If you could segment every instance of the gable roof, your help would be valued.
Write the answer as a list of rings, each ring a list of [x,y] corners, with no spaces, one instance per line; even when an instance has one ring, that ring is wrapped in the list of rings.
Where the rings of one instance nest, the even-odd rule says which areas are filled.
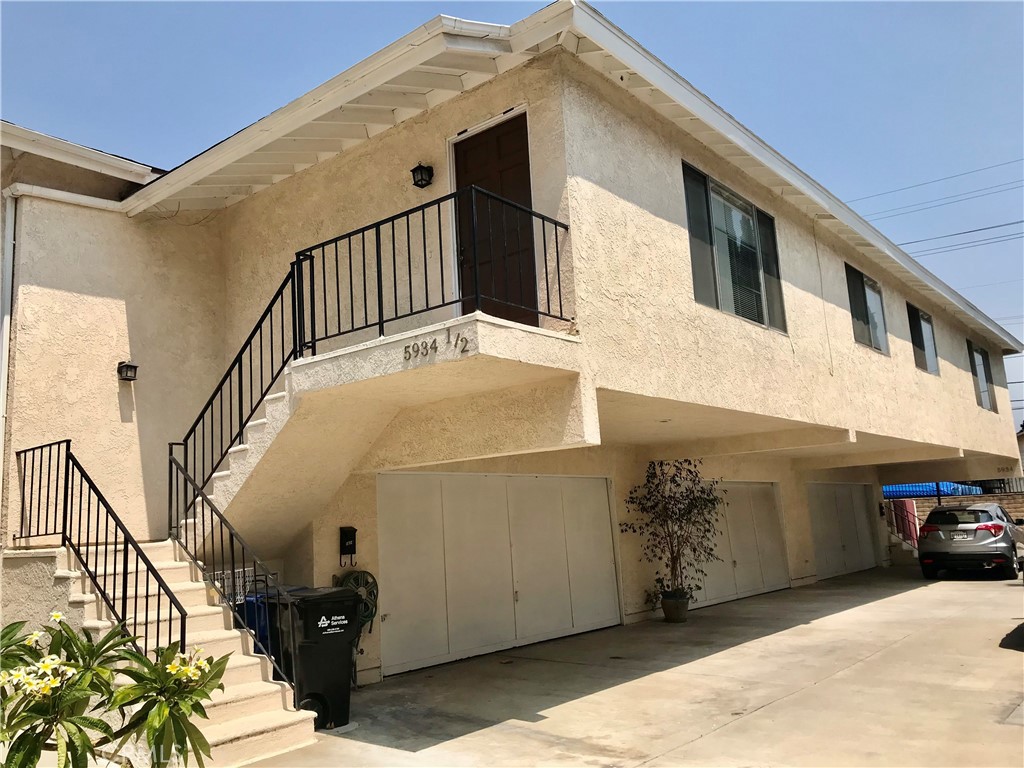
[[[442,16],[437,17],[345,71],[146,185],[124,201],[121,209],[131,216],[153,208],[164,210],[225,208],[291,175],[353,147],[384,131],[559,45],[564,48],[845,240],[867,259],[932,300],[1002,352],[1021,352],[1022,343],[882,234],[878,230],[582,0],[559,0],[512,25],[500,25]]]
[[[5,120],[0,120],[0,145],[18,153],[32,154],[109,176],[145,185],[164,172],[122,157],[71,142],[39,132],[28,129]]]

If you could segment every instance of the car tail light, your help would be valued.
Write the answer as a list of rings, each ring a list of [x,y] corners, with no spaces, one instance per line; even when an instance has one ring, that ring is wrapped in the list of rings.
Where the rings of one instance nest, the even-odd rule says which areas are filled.
[[[990,532],[995,537],[999,537],[1002,533],[1005,527],[1001,524],[993,523],[985,523],[977,525],[977,530],[980,531],[984,530]]]
[[[925,538],[929,533],[936,532],[940,530],[937,525],[929,524],[925,524],[920,527],[919,532],[920,538]]]

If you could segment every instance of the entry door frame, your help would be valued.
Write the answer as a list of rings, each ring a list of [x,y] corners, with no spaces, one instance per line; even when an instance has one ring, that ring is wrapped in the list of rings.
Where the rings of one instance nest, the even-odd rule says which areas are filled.
[[[530,161],[530,188],[531,202],[534,198],[533,172],[534,168],[528,109],[527,103],[520,103],[498,114],[446,138],[446,151],[448,167],[449,193],[458,191],[455,155],[455,144],[510,120],[522,114],[526,115],[527,127],[527,144]],[[451,229],[453,253],[457,251],[458,223],[454,206],[452,206],[449,216]],[[459,285],[459,294],[462,294],[461,272],[457,258],[452,265],[452,285]],[[461,303],[452,307],[454,317],[463,317]]]

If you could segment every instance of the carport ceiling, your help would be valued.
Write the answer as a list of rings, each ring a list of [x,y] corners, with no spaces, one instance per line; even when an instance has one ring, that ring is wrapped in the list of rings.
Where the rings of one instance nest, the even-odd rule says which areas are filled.
[[[598,390],[598,405],[602,443],[632,445],[663,445],[691,440],[720,438],[806,428],[806,423],[691,403],[607,390]]]

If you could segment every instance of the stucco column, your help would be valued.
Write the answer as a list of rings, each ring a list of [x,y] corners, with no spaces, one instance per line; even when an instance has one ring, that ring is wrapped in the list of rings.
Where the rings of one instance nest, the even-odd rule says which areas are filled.
[[[780,478],[778,485],[791,582],[794,587],[813,583],[817,580],[816,571],[816,563],[810,507],[806,478],[800,473],[789,471]]]

